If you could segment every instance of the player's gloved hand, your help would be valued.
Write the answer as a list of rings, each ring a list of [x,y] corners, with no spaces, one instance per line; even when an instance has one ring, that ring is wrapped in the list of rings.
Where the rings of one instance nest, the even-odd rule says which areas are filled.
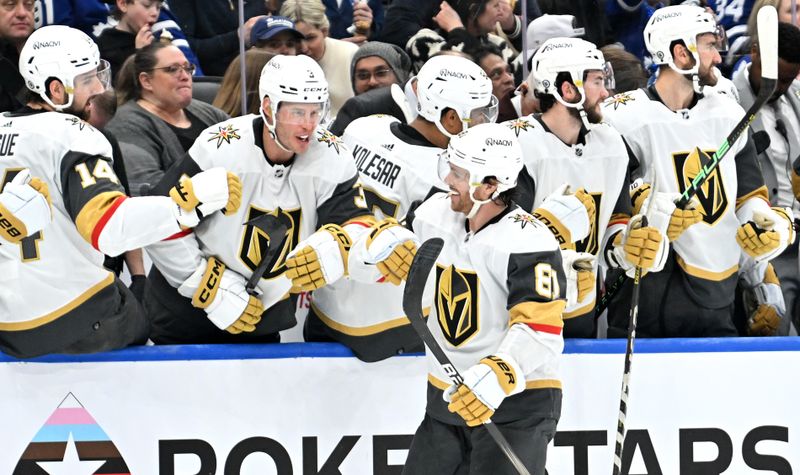
[[[0,195],[0,237],[11,243],[18,243],[24,238],[41,230],[49,224],[52,219],[51,201],[47,184],[38,178],[31,178],[29,169],[24,169],[19,172],[10,182],[3,187],[3,191]]]
[[[782,320],[786,315],[784,298],[780,287],[780,283],[772,265],[768,262],[758,262],[739,273],[744,289],[743,296],[743,303],[748,316],[747,327],[748,334],[752,336],[772,336],[776,334]]]
[[[419,240],[414,233],[402,226],[393,218],[388,218],[375,224],[369,232],[366,243],[366,251],[370,262],[374,262],[383,277],[394,285],[398,285],[406,279],[413,259],[419,245]]]
[[[648,272],[657,272],[663,269],[668,253],[668,239],[663,231],[651,226],[641,227],[643,215],[635,215],[630,221],[626,230],[620,233],[615,237],[609,261],[618,267],[624,269],[629,277],[633,277],[637,266],[642,268],[642,275]]]
[[[552,193],[531,213],[547,226],[556,238],[562,249],[574,248],[574,243],[589,235],[595,217],[595,201],[582,187],[573,194],[569,194],[569,185],[563,184]]]
[[[589,253],[572,251],[573,250],[561,250],[563,266],[565,270],[567,285],[567,293],[566,291],[567,302],[565,313],[571,311],[580,306],[581,302],[585,305],[594,299],[596,288],[596,276],[593,270],[595,260],[595,256]]]
[[[169,191],[169,196],[180,206],[176,211],[176,218],[182,227],[193,227],[197,225],[201,218],[221,209],[225,215],[230,215],[237,211],[241,203],[241,183],[237,175],[220,167],[215,167],[197,174],[189,178],[185,178]]]
[[[690,201],[686,209],[677,208],[674,203],[681,195],[677,193],[669,193],[657,192],[652,196],[650,184],[645,183],[638,186],[632,186],[631,195],[635,214],[645,212],[650,226],[660,229],[665,228],[667,237],[671,241],[677,240],[684,231],[690,226],[701,221],[702,217],[698,204],[695,198]]]
[[[352,241],[349,235],[341,226],[334,224],[326,224],[306,239],[297,245],[286,260],[286,277],[292,281],[292,292],[309,291],[314,290],[336,281],[347,273],[346,265]]]
[[[245,278],[236,272],[226,268],[224,264],[212,256],[202,263],[196,270],[178,289],[180,294],[192,298],[192,305],[205,310],[209,319],[216,326],[233,334],[254,331],[264,310],[262,302],[256,297],[248,294],[245,288],[246,282]]]
[[[461,416],[469,427],[478,426],[488,421],[506,397],[521,392],[525,389],[525,383],[520,366],[508,355],[498,354],[483,358],[478,364],[471,367],[462,373],[464,382],[458,386],[452,385],[446,389],[443,395],[444,399],[449,402],[448,410]]]
[[[737,242],[746,254],[758,261],[764,261],[772,259],[782,253],[794,240],[792,213],[790,209],[777,207],[770,208],[761,207],[752,210],[752,216],[738,228],[736,238]],[[741,213],[737,210],[737,217],[742,218]]]

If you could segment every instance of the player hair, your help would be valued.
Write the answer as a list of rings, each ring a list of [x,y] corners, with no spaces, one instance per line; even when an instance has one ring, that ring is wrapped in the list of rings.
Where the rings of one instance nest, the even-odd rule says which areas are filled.
[[[646,72],[642,65],[641,61],[634,55],[615,45],[607,45],[600,48],[607,62],[611,63],[614,74],[615,92],[622,92],[634,90],[646,86],[648,77]]]
[[[778,57],[789,63],[796,64],[800,64],[800,28],[790,23],[780,22],[778,25]]]
[[[540,109],[542,113],[544,113],[555,105],[556,101],[555,97],[551,94],[544,94],[539,92],[534,89],[534,95],[540,102]],[[556,77],[555,86],[556,90],[560,91],[562,85],[566,82],[574,85],[574,84],[569,73],[565,72],[560,72]]]
[[[158,63],[157,52],[161,49],[172,45],[159,42],[154,42],[140,49],[134,54],[127,58],[119,70],[116,82],[117,100],[120,106],[128,101],[140,99],[142,94],[141,84],[139,80],[140,73],[151,73]]]
[[[506,206],[510,206],[517,201],[518,194],[515,187],[504,191],[499,194],[494,200],[500,202]],[[498,179],[494,176],[488,176],[483,179],[482,183],[489,184],[498,184]]]

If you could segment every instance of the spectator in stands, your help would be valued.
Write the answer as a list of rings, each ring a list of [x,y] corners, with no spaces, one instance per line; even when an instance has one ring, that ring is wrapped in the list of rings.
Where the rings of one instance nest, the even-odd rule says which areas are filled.
[[[660,2],[650,2],[638,0],[618,0],[605,2],[605,13],[612,29],[615,40],[623,45],[625,50],[635,55],[641,60],[647,55],[642,31],[653,12],[665,5]]]
[[[220,87],[214,100],[213,105],[232,117],[242,116],[241,99],[241,91],[242,83],[240,76],[240,57],[237,57],[229,66],[224,76]],[[276,55],[255,47],[245,52],[245,66],[247,90],[247,101],[246,114],[258,114],[260,103],[258,95],[258,85],[261,72],[266,63]]]
[[[476,52],[475,57],[475,61],[483,70],[492,81],[493,94],[498,100],[498,122],[509,120],[518,117],[511,102],[511,97],[515,89],[514,77],[511,66],[501,57],[501,53],[497,48],[492,45],[485,45]]]
[[[796,78],[800,72],[800,29],[789,23],[781,22],[778,26],[778,85],[770,100],[759,112],[751,127],[754,132],[765,131],[770,138],[768,147],[758,154],[761,171],[768,189],[770,202],[779,206],[791,207],[796,221],[800,216],[800,206],[796,198],[799,190],[794,188],[795,183],[800,183],[798,175],[800,151],[800,82]],[[786,310],[793,316],[796,328],[800,323],[800,313],[797,309],[800,284],[798,277],[798,248],[796,242],[780,255],[770,261],[780,282]],[[752,105],[761,87],[761,59],[759,54],[757,37],[750,50],[752,63],[738,72],[734,77],[733,81],[737,89],[741,106],[746,109]]]
[[[542,14],[561,15],[565,14],[575,16],[577,26],[585,28],[585,33],[583,38],[600,47],[608,43],[606,38],[611,32],[609,25],[603,10],[604,5],[621,2],[632,4],[653,4],[659,2],[652,0],[610,0],[603,2],[595,0],[573,0],[569,1],[555,0],[537,0],[541,9]],[[644,23],[638,30],[639,34],[643,31]],[[676,0],[671,3],[681,3]]]
[[[422,29],[434,30],[439,27],[434,18],[440,10],[442,2],[426,0],[403,0],[392,2],[386,13],[384,25],[377,39],[381,41],[394,44],[408,50],[408,41]],[[521,10],[523,3],[527,9],[527,17],[528,23],[542,14],[536,0],[515,1],[514,17],[507,17],[508,27],[502,26],[503,30],[507,30],[507,36],[512,42],[515,49],[521,49],[521,34],[513,35],[519,20],[521,29]]]
[[[111,14],[118,22],[115,27],[104,30],[97,39],[98,46],[100,50],[101,57],[107,60],[111,66],[112,74],[115,78],[118,71],[126,59],[137,50],[152,43],[154,39],[152,28],[158,18],[162,5],[162,0],[116,0],[116,4],[112,7]]]
[[[522,66],[523,56],[528,62],[528,70],[530,70],[531,58],[540,45],[549,39],[559,37],[583,37],[586,29],[576,27],[576,18],[572,15],[551,15],[547,14],[539,17],[529,23],[526,32],[527,41],[525,54],[522,53],[514,59],[513,68],[516,74],[515,78],[517,82],[521,82],[522,78]]]
[[[510,9],[501,9],[501,2],[506,0],[453,0],[452,5],[447,2],[442,2],[439,10],[434,19],[439,27],[435,30],[422,29],[407,41],[406,50],[411,58],[414,69],[416,72],[426,60],[438,51],[452,49],[459,50],[474,56],[481,47],[487,44],[492,44],[498,48],[504,61],[510,63],[517,53],[511,45],[501,37],[494,34],[497,23],[506,21],[509,16],[514,17]]]
[[[334,118],[346,100],[353,96],[352,86],[349,68],[342,66],[351,64],[352,59],[358,48],[356,45],[329,37],[329,22],[325,14],[325,7],[320,0],[286,0],[281,7],[280,14],[295,22],[296,29],[305,36],[301,46],[301,54],[309,56],[319,64],[326,76],[329,86],[331,109],[330,114]]]
[[[169,4],[188,40],[191,47],[198,55],[204,74],[214,76],[222,76],[230,63],[238,54],[240,36],[245,42],[245,46],[250,48],[251,30],[259,17],[267,14],[267,8],[264,1],[245,1],[244,12],[245,23],[240,30],[238,20],[238,2],[233,0],[170,0]]]
[[[330,37],[359,44],[371,37],[377,35],[383,26],[384,14],[383,0],[322,0],[325,7],[325,13],[330,23]]]
[[[514,91],[514,95],[511,99],[512,104],[516,112],[518,117],[522,117],[536,113],[541,113],[539,100],[534,93],[534,81],[533,72],[531,71],[525,81],[520,84]]]
[[[153,43],[136,52],[126,63],[120,72],[117,90],[120,107],[106,128],[118,138],[127,167],[132,196],[143,194],[142,185],[155,185],[162,177],[166,169],[181,158],[205,128],[228,117],[225,113],[208,104],[192,100],[192,71],[194,67],[177,47],[160,43]]]
[[[372,89],[389,86],[393,84],[404,86],[409,77],[411,66],[410,58],[402,49],[394,45],[378,42],[368,42],[359,48],[353,57],[351,63],[351,77],[353,90],[356,96]]]
[[[34,29],[34,0],[2,0],[0,4],[0,112],[15,110],[22,107],[23,103],[18,98],[18,94],[25,88],[24,83],[18,69],[19,53]]]
[[[600,48],[605,58],[612,66],[615,86],[613,90],[609,90],[609,95],[633,90],[646,86],[648,78],[643,66],[639,59],[634,55],[626,51],[618,45],[612,44]]]
[[[287,18],[279,16],[270,16],[272,17],[261,18],[255,23],[251,31],[251,43],[254,47],[275,55],[279,54],[292,56],[297,55],[304,35],[295,29],[294,23]]]
[[[340,136],[351,122],[359,118],[376,114],[391,115],[404,124],[408,124],[416,117],[402,88],[395,83],[389,86],[372,89],[348,99],[340,110],[329,129],[334,135]]]

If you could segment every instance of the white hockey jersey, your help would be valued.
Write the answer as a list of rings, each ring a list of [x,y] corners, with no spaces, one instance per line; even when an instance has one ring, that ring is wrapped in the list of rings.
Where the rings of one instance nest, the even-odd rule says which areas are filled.
[[[437,167],[439,155],[443,150],[429,143],[415,131],[391,116],[374,115],[355,120],[347,128],[342,138],[353,153],[363,187],[366,202],[377,218],[392,217],[402,220],[414,200],[422,200],[431,193],[431,189],[447,189],[438,176]],[[312,306],[314,313],[329,327],[349,337],[368,336],[409,325],[402,308],[403,285],[361,283],[350,279],[342,279],[335,283],[315,291]],[[378,356],[388,357],[408,342],[400,341],[389,341],[387,347],[382,348],[373,341],[362,342],[369,347],[362,350]],[[358,355],[362,352],[356,341],[346,341]]]
[[[228,216],[217,213],[203,220],[193,233],[148,247],[148,252],[168,283],[177,289],[195,270],[203,257],[214,256],[246,279],[250,277],[266,253],[267,246],[281,246],[257,285],[265,310],[289,296],[292,281],[285,277],[285,258],[292,249],[326,223],[342,224],[354,218],[369,215],[357,181],[357,172],[349,150],[340,139],[321,127],[315,131],[309,149],[285,164],[273,164],[263,152],[263,120],[257,115],[247,115],[216,124],[203,131],[189,151],[185,166],[189,174],[220,165],[239,176],[242,183],[242,205],[235,214]],[[247,222],[263,214],[270,214],[279,218],[287,227],[286,236],[268,236]],[[282,316],[283,321],[262,321],[258,328],[269,328],[270,334],[294,324],[294,314]]]
[[[445,353],[459,371],[464,371],[484,357],[500,351],[511,355],[521,366],[528,389],[560,388],[559,361],[563,346],[562,336],[565,280],[558,243],[546,226],[518,207],[507,209],[475,233],[468,232],[464,215],[451,211],[449,196],[441,193],[430,198],[419,207],[410,226],[422,241],[435,237],[443,238],[445,245],[428,280],[424,303],[431,304],[428,326]],[[433,355],[428,353],[429,384],[441,391],[450,385],[450,380]],[[429,413],[433,400],[429,397]]]
[[[695,146],[710,155],[722,144],[745,111],[734,101],[718,93],[700,97],[691,108],[674,112],[664,106],[652,87],[618,94],[604,102],[603,113],[606,121],[619,131],[638,162],[638,169],[633,172],[649,183],[655,169],[656,181],[655,189],[659,192],[682,193],[703,165],[696,160],[688,163],[686,159]],[[689,277],[693,292],[711,308],[721,307],[732,298],[740,252],[735,236],[739,223],[735,214],[737,204],[750,197],[766,193],[752,144],[744,136],[733,144],[727,155],[719,164],[696,196],[700,204],[703,220],[687,229],[672,245],[679,265]],[[725,292],[716,287],[719,282],[724,282]]]
[[[533,203],[530,212],[537,207],[562,184],[568,183],[572,192],[582,187],[594,198],[596,209],[595,215],[590,217],[590,233],[586,238],[576,243],[576,251],[598,255],[604,235],[610,224],[630,218],[630,199],[628,191],[628,155],[623,141],[619,134],[607,124],[596,124],[590,132],[582,132],[581,144],[567,145],[547,129],[546,125],[536,116],[528,116],[505,122],[516,134],[522,147],[525,168],[533,183]],[[577,315],[593,309],[593,300],[587,308],[578,308],[573,313]],[[597,259],[593,269],[597,273]]]

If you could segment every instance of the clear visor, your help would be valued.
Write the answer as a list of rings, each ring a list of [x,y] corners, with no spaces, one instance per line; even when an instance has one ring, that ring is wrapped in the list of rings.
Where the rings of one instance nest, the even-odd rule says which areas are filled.
[[[281,102],[278,107],[277,116],[277,122],[290,125],[310,125],[315,127],[326,119],[329,111],[329,102],[319,103],[309,103]]]
[[[485,106],[474,109],[469,113],[469,117],[462,118],[463,121],[467,122],[469,127],[484,123],[492,123],[496,121],[498,114],[498,100],[493,94],[489,103]]]
[[[88,89],[95,94],[101,93],[111,88],[111,71],[109,62],[105,60],[101,59],[99,64],[96,70],[89,71],[79,74],[73,79],[74,89]],[[102,87],[102,90],[97,89]]]
[[[717,24],[715,33],[716,39],[715,46],[719,52],[727,52],[729,48],[729,43],[726,31],[721,24]]]
[[[448,150],[445,150],[439,154],[438,163],[438,176],[442,182],[446,183],[446,178],[451,174],[456,181],[460,181],[467,182],[469,179],[469,172],[465,169],[451,164],[449,158],[449,154]]]

